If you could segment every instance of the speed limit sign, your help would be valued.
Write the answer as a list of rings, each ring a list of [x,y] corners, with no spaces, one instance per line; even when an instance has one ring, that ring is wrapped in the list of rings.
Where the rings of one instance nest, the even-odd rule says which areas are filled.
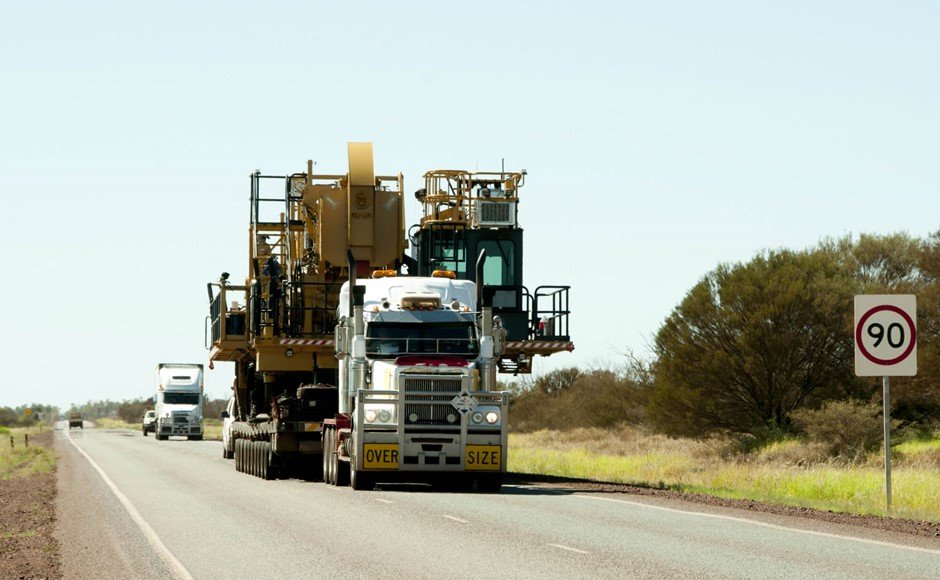
[[[917,371],[916,357],[917,352],[916,301],[915,295],[855,295],[855,375],[860,376],[915,376]]]

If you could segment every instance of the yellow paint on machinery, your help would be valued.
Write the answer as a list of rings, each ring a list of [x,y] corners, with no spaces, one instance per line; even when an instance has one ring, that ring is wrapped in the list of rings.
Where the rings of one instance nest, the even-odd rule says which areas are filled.
[[[372,143],[348,143],[348,174],[315,174],[313,161],[307,161],[306,171],[287,176],[275,220],[261,215],[271,195],[259,191],[266,177],[257,172],[252,177],[254,205],[249,233],[249,275],[243,285],[234,285],[222,280],[213,285],[219,288],[219,304],[213,303],[211,361],[235,361],[241,365],[253,363],[256,372],[289,372],[336,368],[332,339],[341,284],[348,279],[347,251],[351,250],[363,275],[378,270],[395,270],[406,248],[402,176],[375,175]],[[283,340],[290,337],[303,337],[298,341]]]

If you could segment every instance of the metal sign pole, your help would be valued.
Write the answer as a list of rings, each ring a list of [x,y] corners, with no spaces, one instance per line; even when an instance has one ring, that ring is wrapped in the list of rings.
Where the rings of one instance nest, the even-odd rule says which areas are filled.
[[[891,511],[892,496],[891,485],[891,460],[890,437],[890,391],[889,376],[883,376],[883,397],[884,401],[883,405],[884,427],[885,465],[885,486],[886,492],[887,512]]]

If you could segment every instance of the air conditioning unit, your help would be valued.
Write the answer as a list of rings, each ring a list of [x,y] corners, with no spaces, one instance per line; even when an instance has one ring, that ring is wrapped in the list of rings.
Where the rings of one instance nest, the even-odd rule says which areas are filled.
[[[513,201],[492,201],[477,199],[475,206],[473,226],[478,227],[504,227],[516,225],[516,203]]]

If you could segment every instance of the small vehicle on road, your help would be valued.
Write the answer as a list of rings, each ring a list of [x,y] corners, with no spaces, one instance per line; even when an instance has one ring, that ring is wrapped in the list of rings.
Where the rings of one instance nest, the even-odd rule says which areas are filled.
[[[77,412],[73,412],[68,414],[68,423],[70,429],[74,427],[83,428],[83,418],[81,414]]]
[[[232,436],[232,428],[236,418],[235,405],[235,399],[233,395],[228,401],[226,409],[221,412],[222,424],[222,435],[223,459],[234,459],[234,440]]]
[[[156,410],[147,410],[144,415],[142,421],[142,432],[144,437],[146,437],[148,432],[155,432],[156,426]]]

